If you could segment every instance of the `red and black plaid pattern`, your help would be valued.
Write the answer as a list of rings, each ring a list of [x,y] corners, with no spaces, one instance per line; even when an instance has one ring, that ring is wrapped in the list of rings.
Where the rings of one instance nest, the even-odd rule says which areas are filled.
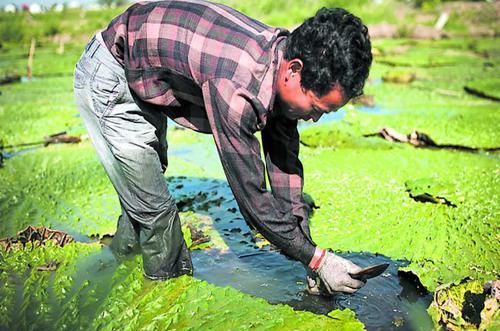
[[[102,33],[103,40],[115,58],[124,68],[129,86],[136,96],[145,102],[165,107],[166,114],[179,124],[195,130],[213,134],[227,178],[243,215],[248,222],[264,234],[266,238],[279,247],[286,253],[308,265],[316,249],[308,233],[306,209],[301,200],[303,181],[302,166],[298,158],[299,140],[296,121],[291,121],[276,115],[279,110],[273,108],[275,97],[275,79],[281,55],[281,47],[288,34],[287,30],[271,28],[226,6],[197,0],[163,1],[138,3],[113,20]],[[260,145],[253,133],[261,130],[267,169],[272,191],[266,189],[264,164],[261,159]]]

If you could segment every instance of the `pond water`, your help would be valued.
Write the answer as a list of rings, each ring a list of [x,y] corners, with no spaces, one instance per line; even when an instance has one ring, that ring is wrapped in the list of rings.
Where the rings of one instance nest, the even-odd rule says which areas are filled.
[[[349,106],[341,108],[337,111],[328,113],[321,116],[317,122],[313,122],[312,120],[306,121],[299,121],[299,126],[298,124],[299,129],[303,129],[313,125],[331,123],[329,122],[340,121],[344,119],[348,110],[345,108],[353,106]],[[358,112],[380,115],[395,114],[398,112],[396,110],[386,109],[382,108],[378,105],[373,106],[357,105],[355,108]]]
[[[355,312],[358,319],[362,321],[368,330],[432,330],[432,322],[426,311],[432,299],[432,295],[419,293],[416,285],[409,280],[398,276],[397,269],[406,263],[395,261],[383,256],[367,253],[341,253],[340,255],[351,260],[361,266],[366,266],[381,263],[391,263],[390,267],[382,276],[369,280],[366,286],[353,295],[339,294],[333,297],[319,297],[308,294],[305,290],[305,274],[304,267],[299,263],[290,260],[277,252],[261,251],[263,253],[244,257],[239,257],[233,253],[220,254],[216,251],[193,251],[193,261],[195,268],[194,276],[220,286],[231,286],[241,291],[267,300],[272,303],[280,303],[287,304],[298,310],[305,310],[320,314],[328,314],[331,310],[349,308]]]

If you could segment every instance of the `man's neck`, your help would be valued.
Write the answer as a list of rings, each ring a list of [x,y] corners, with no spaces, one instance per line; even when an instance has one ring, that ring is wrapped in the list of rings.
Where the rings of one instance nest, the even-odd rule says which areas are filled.
[[[279,113],[279,110],[281,105],[281,101],[279,93],[278,85],[279,79],[282,79],[284,73],[283,70],[283,65],[286,61],[284,58],[284,52],[287,38],[283,38],[278,41],[276,47],[276,55],[277,63],[274,65],[276,66],[273,87],[275,95],[274,102],[271,107],[271,111],[272,117]]]

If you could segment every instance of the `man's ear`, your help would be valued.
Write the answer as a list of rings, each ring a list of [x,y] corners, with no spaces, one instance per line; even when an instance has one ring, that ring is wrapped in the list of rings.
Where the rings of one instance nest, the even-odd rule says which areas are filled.
[[[300,74],[303,68],[303,63],[300,59],[296,58],[295,58],[291,60],[290,59],[288,67],[292,74],[296,74],[294,73]]]
[[[298,75],[298,76],[300,80],[301,72],[303,67],[303,63],[300,59],[296,58],[294,58],[288,62],[285,77],[285,82],[286,82],[290,79],[294,77],[292,76]]]

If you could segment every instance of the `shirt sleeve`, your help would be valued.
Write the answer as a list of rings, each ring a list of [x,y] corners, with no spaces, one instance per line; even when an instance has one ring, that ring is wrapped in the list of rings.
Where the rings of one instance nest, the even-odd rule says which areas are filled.
[[[299,157],[300,138],[297,127],[298,120],[291,120],[281,116],[276,116],[268,119],[267,124],[262,133],[262,141],[266,164],[267,171],[273,196],[278,200],[281,205],[290,210],[297,219],[302,231],[313,245],[315,245],[311,237],[309,227],[309,217],[310,207],[306,205],[303,199],[303,167]]]
[[[308,265],[315,251],[315,246],[301,228],[299,224],[299,218],[294,215],[293,211],[285,201],[272,194],[266,189],[264,165],[260,156],[260,145],[253,133],[257,130],[258,118],[255,109],[257,103],[245,89],[226,79],[215,79],[204,82],[202,89],[207,115],[225,174],[242,214],[247,222],[259,231],[268,240],[281,249],[283,253]]]

